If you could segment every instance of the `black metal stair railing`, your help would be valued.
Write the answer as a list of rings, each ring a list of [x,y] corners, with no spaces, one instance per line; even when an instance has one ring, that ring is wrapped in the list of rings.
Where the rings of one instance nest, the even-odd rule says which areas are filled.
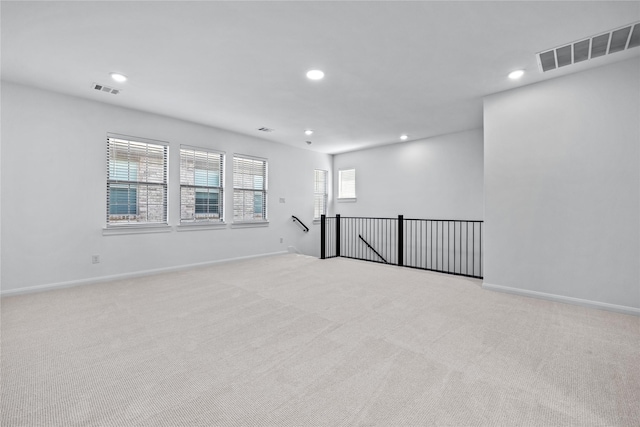
[[[483,220],[408,219],[401,215],[395,218],[343,217],[337,215],[333,217],[321,216],[321,258],[343,257],[402,266],[477,278],[483,278],[482,246]]]
[[[358,235],[359,239],[370,249],[385,263],[388,263],[384,257],[370,244],[361,236],[363,235]]]

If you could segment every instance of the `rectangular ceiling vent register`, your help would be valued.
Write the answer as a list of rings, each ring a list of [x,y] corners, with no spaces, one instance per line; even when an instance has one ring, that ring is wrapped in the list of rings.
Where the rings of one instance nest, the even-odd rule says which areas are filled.
[[[116,95],[120,93],[121,91],[122,90],[113,88],[100,84],[94,82],[92,85],[92,88],[99,91],[109,93]]]
[[[545,72],[576,63],[640,46],[640,21],[614,30],[565,45],[550,49],[537,53],[538,64],[541,70]]]

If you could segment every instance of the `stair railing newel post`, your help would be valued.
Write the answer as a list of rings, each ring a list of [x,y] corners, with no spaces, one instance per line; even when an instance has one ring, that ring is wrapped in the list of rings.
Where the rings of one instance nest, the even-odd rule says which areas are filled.
[[[397,238],[398,246],[397,251],[398,255],[397,266],[404,266],[404,255],[403,251],[404,245],[404,219],[403,215],[398,215],[398,223],[397,227],[398,233],[398,240]]]
[[[341,255],[341,218],[339,214],[336,214],[336,257],[340,257]]]
[[[321,234],[320,238],[321,242],[321,259],[326,259],[326,215],[322,214],[321,217]]]

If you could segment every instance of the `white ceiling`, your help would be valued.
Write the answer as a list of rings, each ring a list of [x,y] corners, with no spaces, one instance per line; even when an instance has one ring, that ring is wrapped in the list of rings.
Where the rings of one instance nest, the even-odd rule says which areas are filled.
[[[152,112],[322,152],[335,153],[399,141],[399,135],[406,132],[411,140],[482,127],[482,96],[640,55],[640,47],[545,73],[538,70],[535,53],[640,20],[640,2],[587,1],[583,2],[405,2],[395,1],[313,2],[173,2],[169,1],[115,2],[1,2],[1,70],[3,79],[126,107]],[[99,92],[90,87],[95,82],[123,89],[118,95]],[[307,69],[324,69],[326,79],[314,82],[305,78]],[[129,81],[119,85],[108,77],[113,70],[129,75]],[[514,69],[527,70],[521,81],[511,81],[505,76]],[[271,134],[256,131],[263,126],[275,129]],[[302,132],[308,128],[316,130],[310,138]]]

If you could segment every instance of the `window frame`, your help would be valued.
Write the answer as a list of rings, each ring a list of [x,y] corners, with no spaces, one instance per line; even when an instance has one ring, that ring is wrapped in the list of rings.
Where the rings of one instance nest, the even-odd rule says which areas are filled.
[[[226,181],[224,177],[226,164],[226,153],[218,150],[200,147],[185,145],[180,145],[180,226],[200,226],[225,224],[225,220],[224,185]],[[198,169],[194,166],[193,184],[184,181],[185,176],[183,166],[183,156],[184,152],[193,152],[193,162],[195,163],[196,153],[206,153],[207,158],[211,155],[218,156],[217,165],[218,163],[218,185],[209,185],[209,177],[207,177],[207,184],[199,184],[195,181],[199,180],[196,175]],[[201,218],[197,218],[198,212],[197,194],[199,190],[207,190],[207,193],[212,194],[210,190],[216,190],[213,194],[218,194],[218,217]],[[194,188],[194,219],[189,219],[183,216],[184,201],[183,198],[183,190]],[[214,170],[216,169],[202,169],[206,171]]]
[[[169,223],[168,210],[169,142],[112,133],[107,133],[107,168],[106,191],[106,229],[118,230],[135,228],[168,227]],[[128,188],[129,195],[135,189],[135,213],[131,213],[131,209],[134,205],[129,202],[127,205],[113,204],[112,189],[119,189]],[[160,206],[159,219],[149,221],[149,214],[151,209],[157,210]],[[127,206],[128,213],[112,213],[113,206]],[[158,189],[161,194],[161,203],[150,203],[154,193],[158,194]],[[146,220],[141,220],[142,215],[146,215]],[[158,153],[162,153],[159,163]],[[135,170],[134,176],[130,173]],[[115,219],[119,216],[125,218]]]
[[[234,153],[232,170],[233,178],[233,203],[232,207],[233,211],[232,216],[234,225],[240,226],[244,225],[253,226],[251,225],[259,226],[268,224],[268,159],[244,154]],[[240,172],[237,168],[237,161],[260,162],[263,164],[261,168],[262,174],[256,174]],[[247,207],[246,200],[253,198],[253,215],[256,215],[255,208],[256,204],[255,199],[258,191],[261,196],[261,217],[255,218],[248,218],[246,208]],[[243,181],[243,179],[237,176],[240,174],[254,176],[254,186],[250,188],[243,185],[237,185],[239,181]],[[238,209],[238,194],[242,194],[242,217],[238,217],[237,213]],[[262,182],[261,189],[255,188],[255,178],[260,176],[262,177]],[[248,197],[249,193],[253,193],[252,197]]]
[[[321,215],[326,215],[328,210],[328,171],[321,169],[314,169],[314,215],[313,219],[318,221],[321,217]],[[318,179],[318,175],[319,173],[323,175],[324,184],[324,188],[319,188],[321,185]],[[317,212],[316,208],[317,206],[316,204],[320,197],[321,203],[321,212]]]
[[[350,168],[348,169],[343,169],[338,171],[338,201],[357,201],[356,184],[356,168]],[[343,188],[348,185],[352,187],[352,193],[344,194],[347,188]],[[351,179],[349,179],[349,175],[353,175]],[[352,184],[348,184],[350,183],[346,180],[352,181]]]

